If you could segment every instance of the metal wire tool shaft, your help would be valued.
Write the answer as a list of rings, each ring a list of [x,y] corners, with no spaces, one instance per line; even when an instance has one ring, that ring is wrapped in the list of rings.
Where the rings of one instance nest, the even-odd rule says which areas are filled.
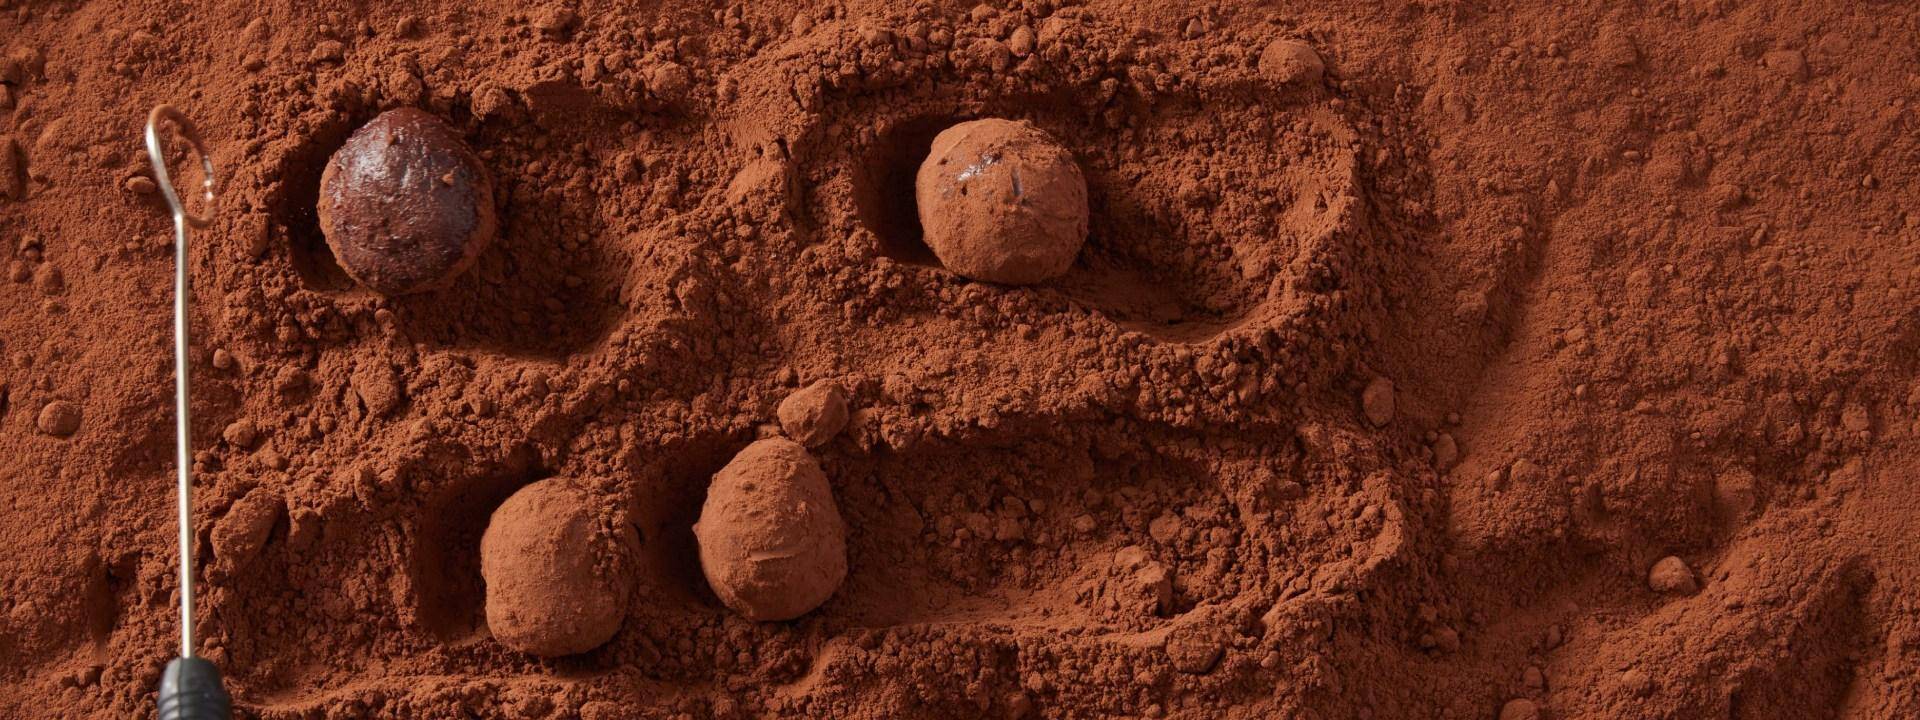
[[[216,181],[212,162],[193,123],[171,105],[161,105],[150,112],[145,129],[145,143],[157,183],[171,210],[175,232],[174,335],[177,491],[179,555],[181,655],[170,663],[163,674],[159,690],[158,704],[160,720],[224,720],[230,716],[231,702],[224,689],[220,673],[211,662],[195,656],[192,496],[192,447],[190,401],[190,296],[188,227],[203,228],[209,224],[209,217],[189,212],[174,188],[166,163],[166,157],[158,126],[169,121],[199,159],[204,176],[202,184],[207,213],[212,211],[216,198]]]

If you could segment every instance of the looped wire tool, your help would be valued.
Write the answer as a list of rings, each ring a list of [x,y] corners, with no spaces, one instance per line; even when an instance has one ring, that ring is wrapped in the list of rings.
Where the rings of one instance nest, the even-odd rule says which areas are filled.
[[[159,719],[164,720],[226,720],[231,715],[231,701],[224,688],[220,672],[212,662],[195,656],[192,497],[192,443],[190,413],[189,309],[190,299],[188,227],[206,228],[211,218],[189,212],[173,186],[159,129],[162,122],[170,122],[198,157],[205,177],[202,184],[207,214],[212,213],[216,199],[216,183],[213,165],[195,125],[173,106],[163,104],[151,110],[145,127],[145,143],[157,184],[171,210],[175,228],[174,345],[176,388],[176,441],[181,643],[180,656],[169,663],[162,676],[158,693]]]

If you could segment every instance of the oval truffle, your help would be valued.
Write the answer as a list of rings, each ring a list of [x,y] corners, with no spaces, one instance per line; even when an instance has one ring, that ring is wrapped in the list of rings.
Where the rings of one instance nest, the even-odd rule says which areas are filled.
[[[984,119],[956,124],[936,136],[916,178],[916,199],[925,242],[946,268],[971,279],[1008,284],[1029,284],[1047,281],[1069,270],[1088,233],[1088,194],[1083,174],[1069,152],[1045,132],[1023,121]]]
[[[317,212],[324,238],[342,269],[361,284],[388,297],[444,287],[475,260],[497,232],[491,182],[483,165],[452,128],[437,117],[412,107],[386,111],[354,132],[332,156],[323,172]]]
[[[481,540],[481,569],[486,588],[486,613],[489,629],[503,644],[520,651],[543,656],[563,656],[592,650],[612,638],[622,624],[634,586],[633,558],[639,541],[630,524],[602,522],[591,493],[571,480],[556,478],[532,483],[514,494],[494,512]]]
[[[766,438],[748,446],[714,476],[695,529],[703,572],[716,596],[731,609],[754,621],[777,621],[795,618],[819,606],[833,594],[847,574],[845,528],[824,472],[803,446],[786,438]]]

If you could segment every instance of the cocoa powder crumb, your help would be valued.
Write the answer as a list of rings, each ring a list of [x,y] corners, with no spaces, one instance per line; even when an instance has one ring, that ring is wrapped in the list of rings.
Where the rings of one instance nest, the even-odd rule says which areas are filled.
[[[1362,409],[1367,420],[1375,427],[1384,426],[1393,419],[1395,411],[1394,387],[1391,381],[1383,377],[1376,377],[1366,387],[1361,396]]]
[[[229,444],[239,448],[248,449],[253,447],[258,438],[258,430],[250,420],[242,419],[233,422],[227,425],[222,432],[222,438]]]
[[[815,447],[829,440],[847,424],[848,412],[846,395],[838,383],[823,379],[789,396],[779,405],[778,414],[781,426],[787,435],[804,446]]]
[[[1689,595],[1699,589],[1693,572],[1682,559],[1670,555],[1657,562],[1648,573],[1648,584],[1655,592],[1663,594]]]
[[[307,57],[311,64],[336,63],[344,59],[345,48],[344,44],[336,40],[324,40],[315,44]]]
[[[77,407],[64,401],[52,401],[43,406],[36,419],[36,425],[41,432],[58,437],[67,437],[72,435],[78,430],[81,420],[81,413]]]

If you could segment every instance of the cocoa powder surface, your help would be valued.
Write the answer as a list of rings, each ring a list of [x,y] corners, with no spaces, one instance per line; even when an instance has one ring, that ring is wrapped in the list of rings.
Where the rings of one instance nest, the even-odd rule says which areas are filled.
[[[1710,0],[1669,4],[1413,1],[1248,6],[1130,2],[627,4],[0,3],[0,717],[148,717],[159,672],[176,649],[170,338],[171,228],[138,139],[148,109],[172,102],[199,123],[223,177],[215,224],[194,236],[195,425],[202,637],[246,717],[813,718],[1910,718],[1920,713],[1920,509],[1911,493],[1920,450],[1920,140],[1916,140],[1920,12],[1903,5]],[[396,107],[418,107],[451,123],[494,177],[498,239],[445,290],[389,299],[356,286],[331,258],[312,212],[324,163],[353,129]],[[822,607],[792,622],[751,623],[706,590],[691,529],[712,476],[753,439],[778,433],[781,400],[823,379],[846,390],[847,428],[814,448],[847,526],[847,581]],[[911,178],[939,130],[986,116],[1030,121],[1073,152],[1089,185],[1088,243],[1064,278],[1022,289],[966,281],[942,269],[920,241]],[[488,634],[477,546],[491,512],[518,488],[547,477],[575,478],[640,535],[637,589],[616,637],[582,656],[542,659],[508,650]]]

